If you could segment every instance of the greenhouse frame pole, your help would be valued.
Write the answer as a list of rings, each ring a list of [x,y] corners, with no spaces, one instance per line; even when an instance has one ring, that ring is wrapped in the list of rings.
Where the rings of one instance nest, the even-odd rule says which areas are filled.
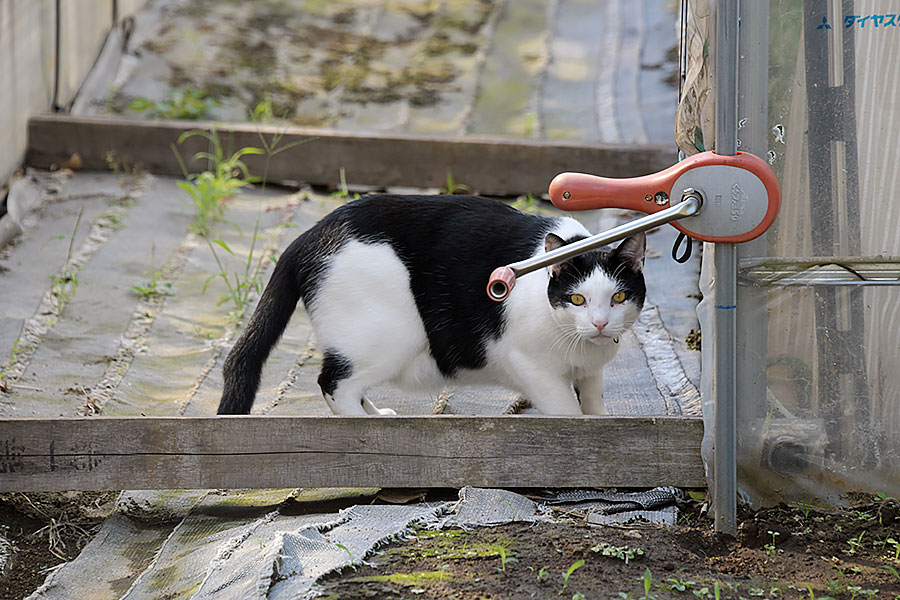
[[[715,392],[714,440],[715,445],[713,495],[716,531],[736,535],[736,324],[737,290],[736,280],[737,260],[736,245],[728,243],[718,243],[715,247],[715,313],[714,370]],[[739,25],[739,0],[718,0],[716,8],[715,82],[716,86],[715,131],[715,153],[722,155],[735,155],[737,151],[737,107],[738,93],[737,84]]]

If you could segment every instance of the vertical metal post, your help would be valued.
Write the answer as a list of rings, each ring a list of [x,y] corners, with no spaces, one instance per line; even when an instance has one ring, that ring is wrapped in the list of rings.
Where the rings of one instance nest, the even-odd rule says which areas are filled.
[[[736,283],[737,255],[735,245],[720,243],[715,245],[715,314],[714,365],[715,397],[714,438],[715,442],[713,495],[716,531],[736,534],[736,324],[737,288]],[[737,86],[739,19],[739,0],[718,0],[716,7],[715,78],[716,85],[715,152],[722,155],[734,155],[737,151]]]

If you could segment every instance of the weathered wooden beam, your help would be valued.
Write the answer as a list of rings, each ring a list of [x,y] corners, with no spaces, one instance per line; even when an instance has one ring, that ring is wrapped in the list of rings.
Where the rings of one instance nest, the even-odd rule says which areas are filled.
[[[702,419],[682,417],[409,416],[391,417],[288,417],[232,416],[189,418],[102,417],[43,419],[0,419],[0,491],[41,491],[198,488],[337,487],[456,487],[464,485],[518,487],[644,487],[660,485],[703,487],[705,483],[700,453]]]
[[[264,126],[245,123],[217,123],[174,121],[149,121],[57,115],[36,116],[30,120],[27,164],[41,169],[63,164],[74,152],[80,154],[85,169],[107,169],[108,151],[125,164],[138,164],[151,173],[181,176],[183,171],[171,147],[185,130],[215,126],[227,148],[261,147],[260,134],[270,142],[273,135],[282,135],[278,147],[286,148],[299,141],[308,140],[271,157],[267,178],[274,182],[294,181],[320,185],[337,184],[341,168],[345,169],[348,183],[379,186],[446,187],[448,171],[456,181],[484,194],[545,193],[552,178],[563,171],[580,171],[608,177],[632,177],[660,170],[676,162],[675,145],[590,145],[552,141],[489,137],[446,137],[336,131],[330,129]],[[205,147],[202,138],[196,136],[178,147],[185,160]],[[245,159],[254,174],[263,174],[264,157],[248,155]],[[191,170],[200,168],[199,164],[188,165]]]

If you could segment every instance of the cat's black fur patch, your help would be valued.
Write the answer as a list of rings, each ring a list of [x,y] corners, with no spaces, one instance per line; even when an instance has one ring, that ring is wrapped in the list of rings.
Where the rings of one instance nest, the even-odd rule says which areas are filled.
[[[460,369],[480,369],[486,364],[486,342],[501,336],[505,326],[503,306],[489,299],[484,290],[491,273],[496,267],[532,256],[554,223],[551,219],[522,213],[501,202],[470,196],[380,196],[365,197],[338,209],[325,219],[340,220],[353,236],[363,241],[389,243],[410,273],[410,286],[427,334],[431,353],[442,373],[450,377]],[[477,264],[460,258],[464,243],[466,255],[479,257]],[[309,305],[308,291],[303,300]]]
[[[329,349],[325,351],[322,363],[322,369],[318,378],[318,383],[323,393],[327,396],[333,396],[337,388],[340,381],[348,378],[352,375],[353,369],[353,365],[351,361],[337,352]]]

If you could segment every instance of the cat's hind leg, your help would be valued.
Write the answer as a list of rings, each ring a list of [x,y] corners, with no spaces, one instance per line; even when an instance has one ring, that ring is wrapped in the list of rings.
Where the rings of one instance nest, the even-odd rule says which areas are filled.
[[[398,414],[392,409],[388,408],[380,409],[376,406],[365,396],[363,396],[362,401],[362,405],[367,414],[371,415],[392,416]]]
[[[352,361],[335,351],[326,349],[323,359],[323,365],[318,380],[321,390],[332,413],[338,415],[397,415],[392,409],[378,409],[364,394],[370,383],[365,376],[356,370]]]
[[[347,358],[334,350],[326,350],[323,357],[322,368],[318,378],[319,385],[330,410],[336,415],[364,415],[368,414],[364,407],[364,397],[365,387],[353,378],[354,368],[353,363]]]

